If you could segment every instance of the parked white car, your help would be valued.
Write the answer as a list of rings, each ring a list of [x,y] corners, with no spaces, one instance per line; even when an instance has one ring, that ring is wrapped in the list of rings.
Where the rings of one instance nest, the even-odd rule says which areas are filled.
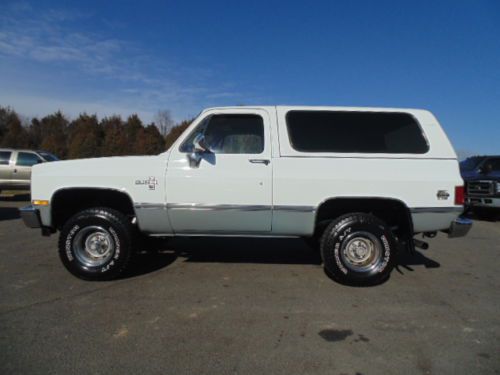
[[[41,227],[44,235],[60,230],[59,253],[63,263],[74,275],[86,279],[108,279],[122,274],[129,264],[138,232],[150,236],[226,236],[303,237],[318,240],[325,268],[338,282],[368,284],[378,283],[388,277],[397,260],[397,251],[427,245],[413,237],[420,232],[431,237],[438,231],[446,232],[451,237],[464,236],[471,227],[471,221],[460,216],[463,211],[464,193],[456,154],[436,118],[428,111],[411,109],[266,106],[205,109],[168,151],[156,156],[103,158],[57,162],[34,166],[32,178],[32,205],[21,210],[24,221],[29,227]]]

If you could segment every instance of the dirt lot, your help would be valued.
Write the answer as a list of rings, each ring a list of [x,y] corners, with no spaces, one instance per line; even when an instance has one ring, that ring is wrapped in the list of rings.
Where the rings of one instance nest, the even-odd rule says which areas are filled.
[[[72,277],[60,264],[56,251],[57,236],[41,237],[38,231],[24,228],[16,210],[27,197],[0,198],[0,374],[49,373],[272,374],[500,374],[500,222],[477,221],[468,238],[449,240],[442,234],[430,241],[431,249],[401,258],[401,264],[388,282],[372,288],[352,288],[333,283],[323,272],[318,257],[300,240],[220,239],[177,239],[168,243],[159,255],[141,255],[137,268],[129,277],[111,282],[85,282]]]

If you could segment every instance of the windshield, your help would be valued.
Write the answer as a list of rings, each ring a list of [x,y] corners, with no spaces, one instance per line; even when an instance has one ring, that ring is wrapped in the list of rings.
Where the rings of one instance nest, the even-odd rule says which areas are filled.
[[[45,160],[50,162],[51,161],[58,161],[59,159],[54,155],[47,152],[38,152]]]
[[[480,157],[470,157],[460,163],[460,169],[463,171],[472,171],[476,169],[484,158]]]

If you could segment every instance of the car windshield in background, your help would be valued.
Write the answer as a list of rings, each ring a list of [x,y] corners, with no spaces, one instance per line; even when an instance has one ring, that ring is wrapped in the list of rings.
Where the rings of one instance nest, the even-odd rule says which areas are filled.
[[[484,158],[482,157],[470,157],[460,163],[460,169],[463,171],[472,171],[476,169]]]
[[[58,161],[59,159],[54,155],[47,152],[38,152],[45,160],[50,162],[51,161]]]

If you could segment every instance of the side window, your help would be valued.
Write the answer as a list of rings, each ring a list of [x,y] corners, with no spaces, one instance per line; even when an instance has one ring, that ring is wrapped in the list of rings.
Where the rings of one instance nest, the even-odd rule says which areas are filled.
[[[287,127],[291,145],[295,150],[303,152],[371,153],[398,153],[421,154],[425,153],[430,149],[419,125],[413,117],[406,113],[384,112],[359,112],[337,111],[289,111],[286,117]]]
[[[259,154],[263,152],[264,148],[264,126],[262,117],[251,114],[225,114],[223,115],[214,115],[204,120],[186,140],[180,148],[180,152],[191,152],[194,138],[200,133],[204,135],[206,143],[212,152],[219,154]]]
[[[11,152],[4,151],[0,151],[0,165],[8,165],[11,156]]]
[[[36,154],[24,152],[19,152],[17,158],[16,165],[19,166],[32,166],[37,163],[41,162],[41,160]]]

